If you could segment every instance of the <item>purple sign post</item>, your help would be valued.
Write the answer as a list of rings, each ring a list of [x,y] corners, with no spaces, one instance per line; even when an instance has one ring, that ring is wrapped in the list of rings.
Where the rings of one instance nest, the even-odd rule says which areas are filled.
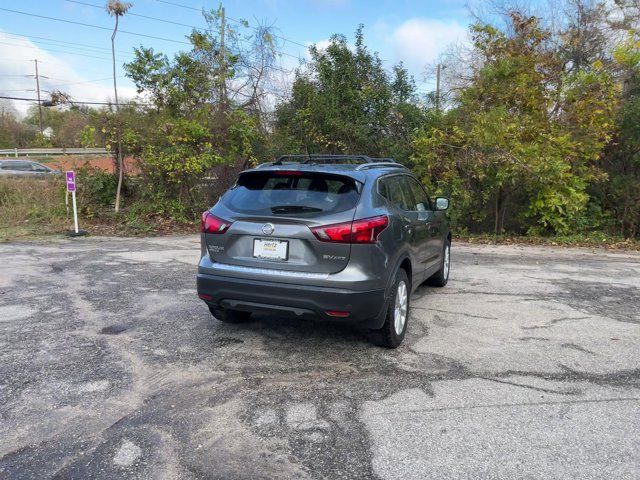
[[[67,191],[72,193],[72,198],[73,210],[74,218],[74,224],[75,234],[79,233],[77,212],[76,197],[76,188],[75,175],[74,171],[66,171],[65,173],[66,179],[66,183]]]
[[[75,192],[76,190],[75,179],[75,175],[74,171],[66,171],[66,181],[67,191],[71,192]]]

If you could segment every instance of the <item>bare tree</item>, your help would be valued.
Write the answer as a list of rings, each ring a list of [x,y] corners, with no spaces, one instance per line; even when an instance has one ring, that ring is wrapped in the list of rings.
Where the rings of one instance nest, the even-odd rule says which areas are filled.
[[[111,37],[112,57],[113,80],[116,112],[119,112],[119,107],[117,86],[116,77],[115,44],[115,38],[117,33],[119,21],[119,17],[125,15],[132,6],[130,2],[124,2],[120,0],[109,0],[104,8],[110,16],[115,17],[115,26]],[[119,125],[116,125],[117,147],[118,182],[117,186],[115,204],[115,213],[119,212],[121,192],[124,173],[124,168],[121,144],[121,134]]]

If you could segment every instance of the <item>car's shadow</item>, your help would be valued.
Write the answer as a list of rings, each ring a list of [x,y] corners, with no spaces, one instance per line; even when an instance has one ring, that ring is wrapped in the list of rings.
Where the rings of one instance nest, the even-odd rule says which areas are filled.
[[[230,323],[223,323],[212,317],[211,322],[211,328],[221,333],[223,331],[238,333],[239,331],[250,332],[262,337],[265,341],[292,343],[290,342],[321,343],[336,341],[340,343],[359,343],[365,345],[369,343],[375,344],[379,333],[375,331],[337,322],[316,320],[300,319],[290,317],[259,313],[254,313],[249,320]]]

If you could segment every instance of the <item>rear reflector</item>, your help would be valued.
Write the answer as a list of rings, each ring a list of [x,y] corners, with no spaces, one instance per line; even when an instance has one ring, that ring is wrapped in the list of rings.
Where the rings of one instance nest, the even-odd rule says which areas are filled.
[[[213,296],[211,295],[200,293],[198,293],[198,297],[203,300],[208,301],[209,301],[213,300]]]
[[[388,216],[379,216],[356,220],[352,222],[310,228],[312,232],[320,241],[327,242],[367,244],[376,242],[380,233],[388,226]]]
[[[224,233],[231,225],[233,223],[219,218],[207,211],[202,214],[201,225],[201,233],[220,234]]]
[[[335,317],[348,317],[350,314],[350,312],[344,311],[331,310],[325,312],[328,316]]]

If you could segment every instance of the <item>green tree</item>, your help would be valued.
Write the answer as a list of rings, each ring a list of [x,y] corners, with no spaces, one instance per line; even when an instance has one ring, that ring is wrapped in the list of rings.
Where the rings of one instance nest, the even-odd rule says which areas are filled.
[[[592,192],[598,201],[598,205],[615,220],[614,231],[621,235],[628,235],[632,237],[640,235],[640,35],[634,31],[630,31],[626,39],[618,45],[614,51],[614,57],[621,71],[622,91],[621,106],[614,119],[616,127],[614,139],[606,148],[602,161],[602,167],[608,176],[608,181],[595,185]]]
[[[276,113],[276,138],[280,147],[285,147],[287,151],[368,154],[376,156],[395,155],[401,162],[408,159],[410,148],[410,134],[423,120],[423,112],[416,102],[415,86],[412,79],[401,64],[395,66],[390,74],[385,70],[377,54],[369,52],[365,44],[363,30],[361,25],[355,33],[355,46],[351,47],[343,35],[334,35],[325,50],[314,46],[310,48],[311,60],[305,70],[297,72],[290,99],[278,105]]]
[[[204,30],[194,30],[189,37],[192,48],[188,51],[178,53],[172,58],[144,47],[135,50],[136,59],[125,66],[126,73],[134,82],[139,93],[145,93],[151,104],[144,109],[145,119],[140,125],[129,125],[125,133],[126,148],[138,158],[144,181],[144,192],[162,208],[177,215],[192,216],[208,202],[206,177],[217,177],[222,183],[224,175],[216,171],[219,165],[230,165],[240,170],[257,161],[257,156],[263,149],[265,129],[259,107],[264,91],[264,82],[274,59],[272,39],[267,29],[252,30],[251,34],[243,35],[225,22],[224,8],[204,13],[207,26]],[[212,187],[218,191],[227,187],[226,184]],[[250,30],[246,23],[241,23],[243,30]]]
[[[603,147],[610,138],[614,85],[607,73],[596,64],[575,73],[563,71],[563,61],[549,45],[549,33],[540,26],[538,19],[511,12],[509,34],[489,25],[474,25],[472,29],[475,52],[481,66],[474,72],[470,85],[461,92],[457,107],[434,119],[414,138],[414,160],[425,181],[438,191],[451,194],[459,208],[458,219],[471,219],[465,222],[468,227],[500,233],[506,229],[542,233],[566,233],[576,226],[588,202],[587,185],[599,177],[596,164]]]

